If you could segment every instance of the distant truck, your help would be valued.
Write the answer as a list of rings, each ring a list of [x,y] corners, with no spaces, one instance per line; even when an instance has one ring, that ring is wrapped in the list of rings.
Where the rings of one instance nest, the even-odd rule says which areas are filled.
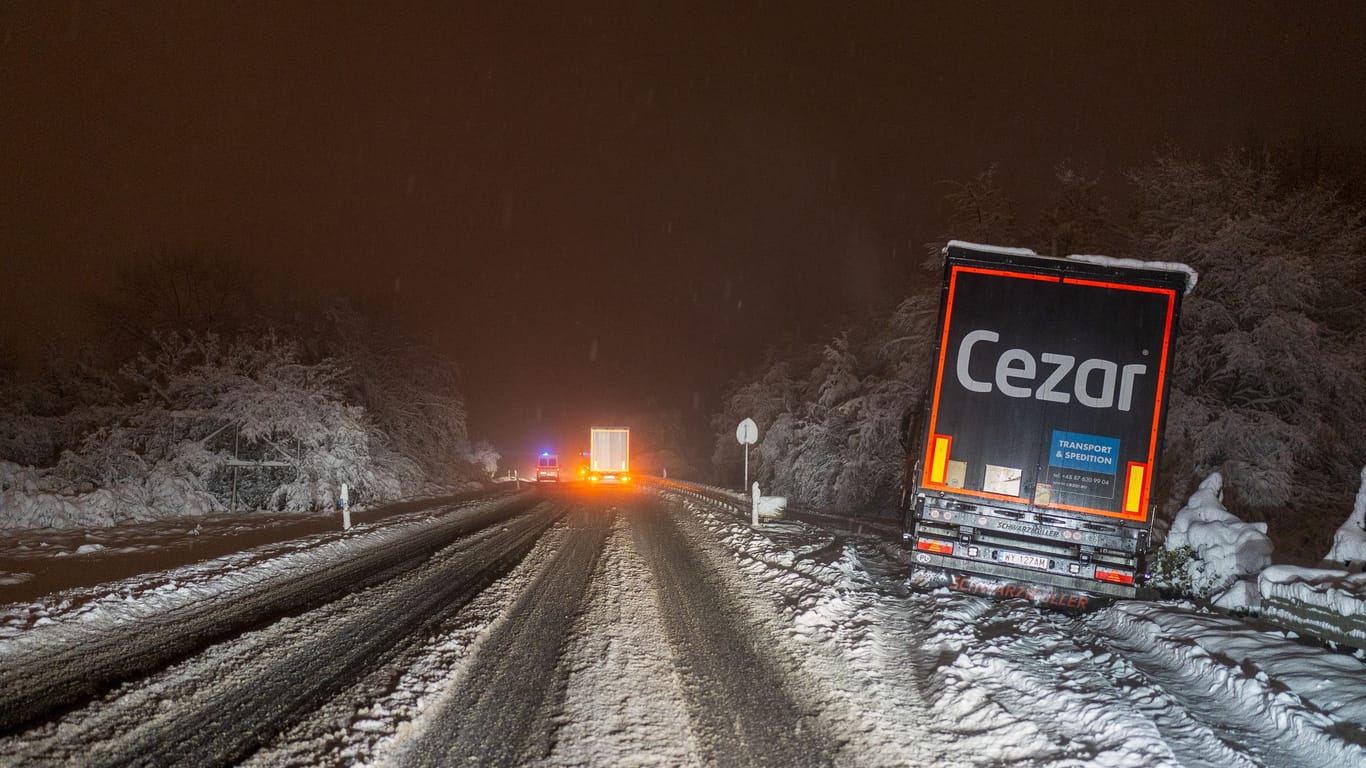
[[[629,456],[630,433],[628,428],[616,427],[591,427],[590,432],[590,453],[587,477],[591,482],[622,483],[630,480]]]
[[[1099,257],[1051,258],[1020,250],[953,242],[948,245],[932,377],[921,407],[902,423],[908,455],[902,505],[904,538],[912,545],[912,583],[998,597],[1017,597],[1077,610],[1116,598],[1135,597],[1142,586],[1155,505],[1149,497],[1160,453],[1181,301],[1191,272],[1178,267]]]

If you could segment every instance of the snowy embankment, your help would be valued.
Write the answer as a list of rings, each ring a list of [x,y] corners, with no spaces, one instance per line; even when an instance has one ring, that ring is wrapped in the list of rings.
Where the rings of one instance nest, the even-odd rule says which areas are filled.
[[[1336,532],[1333,545],[1325,559],[1325,567],[1311,568],[1277,565],[1268,567],[1258,575],[1261,615],[1326,641],[1366,651],[1366,574],[1359,572],[1366,563],[1366,468],[1363,468],[1353,511]],[[1342,564],[1341,568],[1329,568],[1328,564]]]
[[[1255,614],[1321,640],[1366,650],[1366,575],[1350,572],[1366,558],[1366,533],[1362,523],[1366,515],[1366,481],[1359,492],[1352,514],[1339,530],[1324,564],[1343,563],[1343,568],[1311,568],[1273,564],[1273,548],[1264,523],[1247,523],[1228,512],[1222,504],[1222,476],[1214,472],[1204,481],[1176,517],[1163,545],[1165,563],[1158,567],[1158,585],[1212,600],[1216,607]]]
[[[108,528],[120,523],[156,520],[167,517],[165,509],[175,509],[178,516],[201,517],[223,509],[210,493],[197,488],[187,478],[176,476],[162,467],[154,468],[143,481],[123,483],[79,494],[63,493],[45,488],[41,471],[0,459],[0,528]]]

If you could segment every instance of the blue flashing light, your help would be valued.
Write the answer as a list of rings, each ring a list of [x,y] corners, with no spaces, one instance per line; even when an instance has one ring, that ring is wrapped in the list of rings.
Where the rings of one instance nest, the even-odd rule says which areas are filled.
[[[548,457],[549,455],[548,451],[543,451],[541,455],[543,457]]]

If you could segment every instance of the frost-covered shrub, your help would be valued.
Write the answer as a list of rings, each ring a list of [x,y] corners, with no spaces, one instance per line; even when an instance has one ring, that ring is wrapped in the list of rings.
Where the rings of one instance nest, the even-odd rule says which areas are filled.
[[[1273,549],[1265,523],[1247,523],[1228,512],[1222,504],[1223,478],[1216,472],[1207,477],[1176,517],[1164,541],[1163,554],[1155,559],[1153,573],[1164,578],[1159,587],[1202,597],[1218,597],[1224,593],[1235,594],[1240,584],[1253,584],[1258,573],[1270,564]],[[1237,604],[1228,607],[1245,608],[1243,597],[1239,595]]]
[[[1193,548],[1187,545],[1174,548],[1163,548],[1153,553],[1148,562],[1149,586],[1170,594],[1208,598],[1212,589],[1223,581],[1210,571],[1208,564],[1198,558]]]
[[[1325,558],[1349,566],[1359,568],[1366,564],[1366,467],[1361,470],[1361,480],[1351,514],[1335,533],[1332,546]]]

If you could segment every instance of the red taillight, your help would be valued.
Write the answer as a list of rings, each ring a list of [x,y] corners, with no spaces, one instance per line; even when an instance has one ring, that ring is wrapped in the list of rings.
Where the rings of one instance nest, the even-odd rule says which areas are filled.
[[[1134,581],[1134,574],[1098,568],[1095,571],[1095,578],[1098,580],[1112,583],[1128,585],[1133,585]]]
[[[953,554],[954,547],[952,543],[937,540],[925,539],[918,539],[916,545],[917,549],[938,554],[942,554],[949,555]]]

